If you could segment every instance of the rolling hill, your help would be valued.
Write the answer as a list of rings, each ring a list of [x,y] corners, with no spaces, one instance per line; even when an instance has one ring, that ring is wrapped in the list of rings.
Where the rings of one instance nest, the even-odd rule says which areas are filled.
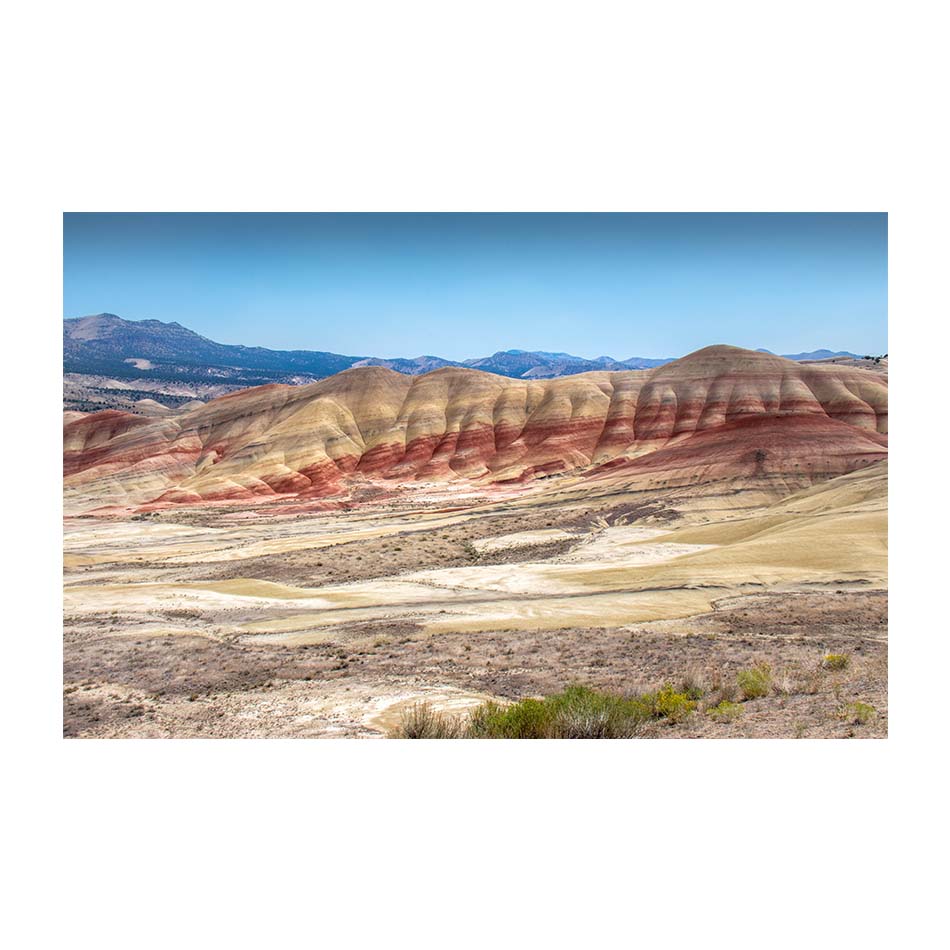
[[[379,366],[358,367],[307,385],[267,385],[232,393],[203,405],[152,418],[113,410],[72,418],[64,425],[64,467],[68,505],[76,511],[100,507],[345,498],[354,486],[371,482],[383,488],[401,483],[467,484],[491,490],[524,485],[557,474],[644,488],[716,481],[738,484],[765,480],[792,491],[884,459],[887,451],[887,378],[839,364],[805,364],[734,347],[715,345],[654,369],[593,372],[550,379],[514,379],[464,367],[446,367],[414,377]]]

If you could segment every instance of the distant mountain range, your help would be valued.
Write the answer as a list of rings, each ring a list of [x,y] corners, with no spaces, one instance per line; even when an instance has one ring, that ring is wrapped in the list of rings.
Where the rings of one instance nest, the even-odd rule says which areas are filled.
[[[168,323],[156,320],[129,321],[115,315],[104,314],[64,320],[64,372],[115,376],[131,379],[160,377],[205,382],[210,380],[237,381],[253,385],[299,375],[315,379],[327,377],[352,366],[360,358],[315,351],[282,351],[216,343],[174,322]]]
[[[593,360],[558,352],[507,350],[459,362],[428,355],[413,359],[354,356],[306,350],[285,351],[216,343],[175,322],[152,320],[133,321],[105,313],[63,320],[64,373],[96,381],[75,390],[68,401],[70,408],[90,409],[121,404],[100,394],[114,391],[116,380],[129,399],[148,397],[172,406],[195,396],[202,398],[238,389],[275,382],[297,384],[324,378],[353,367],[382,366],[407,375],[418,375],[447,366],[468,367],[511,378],[543,379],[599,370],[649,369],[669,363],[675,358],[657,359],[634,357],[620,361],[604,355]],[[794,360],[819,359],[855,354],[820,350],[788,356]]]
[[[792,354],[778,354],[785,358],[797,361],[811,361],[828,359],[833,358],[845,358],[858,359],[863,358],[857,354],[846,351],[831,351],[827,349],[819,349],[811,352]],[[756,351],[759,352],[775,355],[772,351],[761,348]]]
[[[129,379],[170,378],[191,382],[216,380],[254,385],[264,382],[297,381],[296,377],[323,378],[352,367],[379,365],[410,375],[422,374],[445,366],[465,366],[513,378],[547,378],[595,370],[645,369],[665,364],[673,359],[650,359],[638,357],[620,361],[606,356],[591,360],[564,353],[534,352],[509,350],[460,362],[433,356],[421,356],[414,359],[350,356],[318,351],[285,351],[216,343],[174,322],[168,323],[155,320],[129,321],[113,314],[102,314],[64,320],[64,370],[68,373],[104,375]]]
[[[512,378],[548,378],[598,370],[622,370],[652,368],[670,362],[674,359],[652,359],[636,357],[621,361],[605,356],[591,360],[564,353],[552,353],[540,351],[508,350],[497,352],[491,356],[456,362],[433,356],[423,356],[413,359],[392,359],[370,358],[358,360],[353,366],[383,366],[408,375],[417,375],[446,366],[459,366],[477,369]]]

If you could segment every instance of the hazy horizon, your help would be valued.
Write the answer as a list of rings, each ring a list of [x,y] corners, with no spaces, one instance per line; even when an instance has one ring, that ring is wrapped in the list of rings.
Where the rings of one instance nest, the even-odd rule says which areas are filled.
[[[126,319],[177,322],[217,342],[390,358],[432,355],[459,361],[505,350],[563,352],[587,358],[674,357],[718,342],[791,354],[822,348],[867,353],[887,352],[887,214],[514,214],[69,214],[64,214],[64,319],[109,312]]]

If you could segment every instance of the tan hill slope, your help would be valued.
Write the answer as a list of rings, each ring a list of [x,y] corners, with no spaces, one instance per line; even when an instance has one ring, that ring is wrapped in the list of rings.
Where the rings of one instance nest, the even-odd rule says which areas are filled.
[[[798,364],[782,358],[718,345],[652,370],[589,373],[544,380],[513,379],[453,366],[418,376],[406,376],[381,367],[357,368],[306,386],[270,385],[233,393],[201,406],[152,418],[111,411],[90,414],[64,424],[64,470],[68,504],[73,511],[101,506],[334,497],[362,479],[396,482],[461,482],[486,486],[527,482],[552,473],[571,473],[592,479],[657,485],[697,483],[706,479],[792,477],[797,488],[874,463],[886,456],[887,384],[884,377],[836,364]]]

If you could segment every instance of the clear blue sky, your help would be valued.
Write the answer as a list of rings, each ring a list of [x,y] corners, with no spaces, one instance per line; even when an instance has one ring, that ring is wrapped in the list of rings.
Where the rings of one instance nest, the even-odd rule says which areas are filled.
[[[586,357],[677,356],[717,342],[789,353],[823,347],[878,354],[887,351],[887,216],[883,214],[105,214],[64,214],[64,317],[109,312],[131,319],[173,320],[219,342],[389,357],[431,354],[458,360],[511,348],[568,352]]]

